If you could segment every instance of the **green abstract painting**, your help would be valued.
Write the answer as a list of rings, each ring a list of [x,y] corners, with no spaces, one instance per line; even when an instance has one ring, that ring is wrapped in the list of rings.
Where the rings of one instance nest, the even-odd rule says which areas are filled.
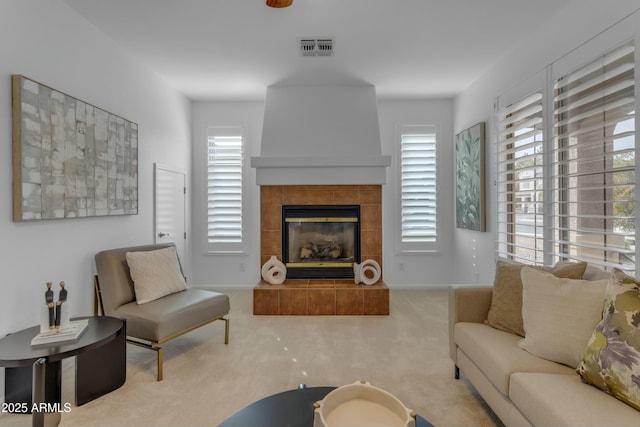
[[[478,231],[485,231],[484,181],[484,153],[485,123],[480,123],[456,135],[456,226],[460,228]]]

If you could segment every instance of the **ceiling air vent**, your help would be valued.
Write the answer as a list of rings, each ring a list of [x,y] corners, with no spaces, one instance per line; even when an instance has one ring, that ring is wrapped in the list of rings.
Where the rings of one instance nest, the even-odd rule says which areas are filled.
[[[333,48],[334,38],[299,38],[300,51],[303,56],[331,56],[333,52]]]

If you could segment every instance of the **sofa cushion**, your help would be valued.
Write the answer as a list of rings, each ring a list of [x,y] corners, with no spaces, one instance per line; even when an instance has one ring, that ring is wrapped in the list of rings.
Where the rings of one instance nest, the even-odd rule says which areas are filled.
[[[527,265],[506,260],[499,259],[496,265],[496,269],[491,306],[485,323],[495,328],[522,336],[525,335],[522,317],[522,292],[521,269]],[[537,266],[531,267],[544,271],[548,271],[558,277],[581,279],[588,264],[580,261],[580,263],[564,263],[553,268]]]
[[[185,290],[187,288],[186,283],[181,271],[177,256],[176,248],[174,246],[151,251],[143,251],[127,252],[126,257],[132,279],[134,284],[135,294],[137,304],[144,304],[173,293]]]
[[[592,264],[588,264],[588,265],[584,273],[582,278],[586,280],[611,280],[611,272],[598,267]]]
[[[543,372],[575,375],[574,370],[566,366],[543,359],[533,355],[518,347],[517,342],[521,339],[517,335],[505,332],[480,323],[468,323],[462,322],[456,324],[454,330],[454,339],[460,350],[466,354],[484,373],[497,389],[505,395],[509,395],[509,376],[515,372]]]
[[[561,375],[541,373],[515,373],[511,376],[509,396],[514,404],[520,411],[534,426],[573,426],[596,427],[617,426],[622,427],[640,425],[640,412],[607,395],[599,390],[582,383],[577,375]]]
[[[604,305],[603,319],[596,327],[584,353],[583,360],[577,370],[584,381],[601,389],[639,410],[640,410],[640,282],[618,270],[614,270]]]
[[[175,293],[139,306],[135,301],[121,306],[115,312],[115,317],[124,317],[127,321],[127,334],[139,338],[157,342],[189,328],[217,317],[221,317],[229,312],[230,305],[228,296],[217,292],[194,288]]]
[[[542,358],[564,364],[574,368],[578,366],[594,328],[602,318],[602,307],[609,280],[599,280],[595,281],[559,278],[550,273],[524,267],[521,273],[523,288],[523,323],[526,336],[517,344],[523,349]]]

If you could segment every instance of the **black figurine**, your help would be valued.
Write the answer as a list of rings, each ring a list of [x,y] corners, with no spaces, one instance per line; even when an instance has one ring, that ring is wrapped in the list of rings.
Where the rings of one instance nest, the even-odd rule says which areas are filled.
[[[54,294],[51,289],[52,283],[50,282],[46,282],[47,290],[45,293],[45,300],[48,308],[49,316],[49,329],[54,329],[55,320],[54,303]]]
[[[62,304],[67,300],[67,290],[65,289],[65,285],[64,281],[61,281],[60,284],[61,289],[59,293],[59,298],[56,304],[56,308],[55,329],[59,329],[60,328],[62,308]]]

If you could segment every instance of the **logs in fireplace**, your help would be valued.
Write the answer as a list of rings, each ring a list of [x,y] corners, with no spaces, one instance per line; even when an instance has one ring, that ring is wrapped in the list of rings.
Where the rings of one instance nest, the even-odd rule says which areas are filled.
[[[336,205],[328,206],[306,205],[284,205],[282,209],[282,246],[283,261],[287,267],[287,278],[353,278],[353,262],[360,262],[360,207],[356,205]]]

